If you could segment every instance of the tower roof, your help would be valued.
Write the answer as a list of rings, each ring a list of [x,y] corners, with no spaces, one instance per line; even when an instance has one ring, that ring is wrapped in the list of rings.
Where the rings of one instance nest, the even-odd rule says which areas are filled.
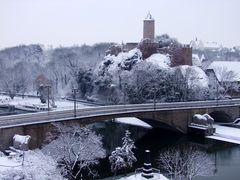
[[[154,20],[151,14],[150,13],[149,11],[148,13],[144,20],[149,21],[154,21]]]

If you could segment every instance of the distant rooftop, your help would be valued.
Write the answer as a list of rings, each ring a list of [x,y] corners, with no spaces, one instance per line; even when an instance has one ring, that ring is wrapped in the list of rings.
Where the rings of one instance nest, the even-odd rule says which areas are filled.
[[[198,40],[196,37],[196,39],[191,41],[190,44],[190,46],[194,49],[201,49],[205,48],[214,50],[215,48],[215,50],[220,49],[222,48],[222,44],[215,42],[203,42],[202,40]]]

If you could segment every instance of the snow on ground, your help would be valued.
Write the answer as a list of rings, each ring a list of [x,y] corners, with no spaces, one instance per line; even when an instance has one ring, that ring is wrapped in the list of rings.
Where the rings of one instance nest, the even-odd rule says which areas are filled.
[[[146,178],[142,177],[140,173],[132,175],[131,175],[127,177],[123,177],[118,180],[146,180]],[[168,180],[166,177],[161,174],[154,173],[154,177],[149,179],[150,180]]]
[[[50,157],[45,155],[39,150],[36,150],[32,151],[25,151],[24,160],[23,166],[22,163],[23,158],[21,157],[14,157],[10,158],[6,156],[1,153],[0,160],[0,179],[20,179],[39,180],[48,179],[55,180],[59,180],[63,179],[60,174],[60,172],[56,169],[56,165],[57,165]]]
[[[137,118],[133,117],[125,117],[123,118],[115,118],[115,121],[121,123],[128,124],[132,125],[139,126],[147,128],[151,128],[153,127],[148,124],[144,122]]]
[[[144,61],[149,62],[153,64],[154,65],[156,65],[161,68],[169,68],[171,63],[170,58],[166,55],[158,53],[152,55]]]
[[[240,129],[236,128],[223,126],[214,124],[213,127],[216,128],[216,132],[215,134],[211,136],[207,136],[207,138],[214,139],[222,141],[231,142],[231,143],[240,144]]]
[[[1,173],[1,172],[7,170],[19,167],[21,166],[22,162],[21,160],[17,159],[13,158],[15,159],[10,159],[6,156],[1,156],[0,159],[0,175]]]
[[[20,108],[25,106],[38,107],[42,107],[47,108],[47,103],[45,104],[41,103],[39,98],[28,97],[24,97],[24,99],[21,97],[14,97],[14,99],[13,100],[9,98],[9,96],[4,95],[0,95],[0,105],[13,105]],[[73,109],[74,105],[75,104],[71,101],[65,100],[55,100],[55,105],[58,107],[53,109],[54,110],[60,110]],[[89,106],[79,103],[77,103],[77,108],[85,108],[89,107]],[[51,101],[50,102],[51,104]]]

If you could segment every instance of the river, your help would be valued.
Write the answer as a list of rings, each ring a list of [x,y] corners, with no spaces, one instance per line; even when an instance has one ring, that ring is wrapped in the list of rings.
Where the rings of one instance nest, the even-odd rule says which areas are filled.
[[[159,169],[157,160],[161,151],[169,147],[173,148],[179,146],[185,145],[187,146],[192,145],[197,146],[200,150],[204,151],[209,155],[211,159],[214,164],[214,170],[212,175],[207,177],[197,177],[193,179],[198,180],[239,180],[240,170],[240,146],[233,144],[210,139],[206,139],[195,137],[191,137],[174,132],[162,129],[147,129],[140,127],[112,122],[108,121],[109,122],[95,124],[94,126],[97,130],[104,138],[104,146],[108,149],[108,153],[118,146],[121,146],[121,139],[124,135],[125,130],[128,129],[132,134],[132,138],[135,142],[136,148],[134,151],[138,161],[134,165],[132,169],[128,171],[128,173],[133,172],[137,168],[142,167],[144,160],[144,153],[147,148],[151,151],[151,160],[154,167]],[[100,179],[108,177],[112,175],[110,171],[110,166],[108,162],[108,158],[104,158],[98,168]]]

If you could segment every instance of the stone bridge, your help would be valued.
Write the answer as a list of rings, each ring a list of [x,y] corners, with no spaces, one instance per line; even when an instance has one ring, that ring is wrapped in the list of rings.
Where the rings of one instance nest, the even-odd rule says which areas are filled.
[[[46,133],[50,131],[52,122],[76,123],[76,122],[82,125],[108,120],[120,117],[136,117],[148,123],[153,126],[160,126],[163,124],[167,127],[171,128],[183,133],[187,133],[187,129],[188,125],[191,121],[194,114],[202,114],[209,113],[216,121],[223,122],[231,122],[240,116],[240,100],[227,100],[223,101],[208,101],[188,102],[168,103],[146,104],[119,105],[95,107],[83,109],[77,109],[75,118],[73,110],[57,111],[45,112],[10,116],[0,117],[0,149],[3,149],[10,145],[14,134],[29,134],[32,138],[31,147],[34,148],[46,138]]]

